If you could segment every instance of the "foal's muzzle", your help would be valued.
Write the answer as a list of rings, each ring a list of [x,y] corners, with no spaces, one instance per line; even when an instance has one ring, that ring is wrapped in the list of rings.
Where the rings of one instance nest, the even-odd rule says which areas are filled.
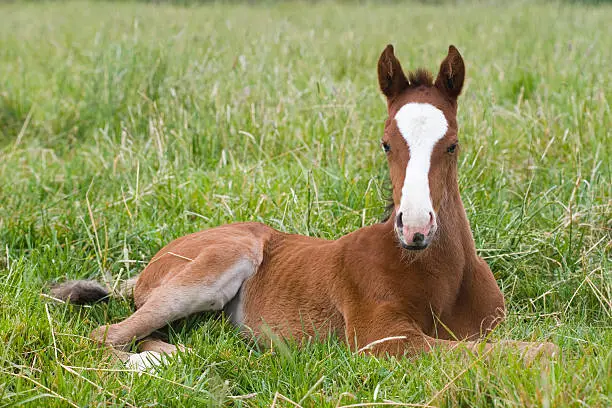
[[[434,214],[431,212],[427,213],[428,217],[424,217],[423,222],[416,226],[412,225],[405,225],[403,219],[403,214],[400,212],[397,216],[395,222],[395,231],[402,247],[411,250],[421,250],[427,248],[430,242],[430,240],[436,229],[435,218]]]

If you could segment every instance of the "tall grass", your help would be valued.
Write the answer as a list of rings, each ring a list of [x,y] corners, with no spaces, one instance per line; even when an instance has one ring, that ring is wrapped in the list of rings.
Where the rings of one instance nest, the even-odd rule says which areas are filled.
[[[0,405],[58,406],[135,405],[194,406],[221,405],[332,406],[363,402],[391,401],[421,404],[487,406],[609,406],[612,392],[611,156],[612,38],[609,27],[612,8],[561,4],[471,5],[283,3],[272,6],[214,4],[185,8],[164,4],[61,2],[0,5],[0,342]],[[467,63],[467,83],[460,101],[461,191],[479,251],[490,264],[507,299],[510,317],[493,337],[553,341],[563,348],[563,358],[524,367],[519,356],[503,354],[484,361],[440,353],[411,360],[377,359],[354,355],[336,338],[299,348],[287,344],[263,352],[244,342],[223,319],[213,316],[194,317],[171,328],[170,338],[194,349],[155,374],[136,375],[106,361],[86,336],[95,326],[127,317],[133,307],[124,301],[79,308],[54,303],[41,296],[48,281],[70,278],[116,279],[137,273],[160,246],[183,234],[233,221],[257,220],[284,231],[333,239],[381,218],[387,192],[385,160],[379,146],[386,110],[376,84],[375,64],[380,51],[391,41],[404,66],[436,69],[451,42],[459,48]]]

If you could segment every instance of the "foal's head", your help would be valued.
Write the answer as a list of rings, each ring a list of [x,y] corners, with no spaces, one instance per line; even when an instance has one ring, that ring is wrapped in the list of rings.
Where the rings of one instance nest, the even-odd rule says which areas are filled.
[[[456,192],[457,178],[457,160],[458,146],[456,117],[458,97],[462,89],[465,71],[462,57],[456,48],[450,45],[448,54],[441,64],[439,72],[435,81],[429,71],[419,70],[405,75],[391,45],[388,45],[381,55],[378,64],[379,85],[388,102],[388,112],[382,145],[387,155],[393,192],[395,230],[402,247],[409,249],[425,249],[437,230],[437,212],[444,201],[452,192]]]

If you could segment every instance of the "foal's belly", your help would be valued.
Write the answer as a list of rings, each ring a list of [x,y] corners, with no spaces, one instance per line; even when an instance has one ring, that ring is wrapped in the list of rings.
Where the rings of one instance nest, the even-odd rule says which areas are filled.
[[[243,324],[257,335],[266,335],[268,330],[278,336],[299,340],[310,337],[324,338],[331,333],[344,336],[344,319],[337,309],[334,301],[332,273],[339,268],[336,246],[333,241],[301,236],[282,234],[280,233],[269,242],[264,253],[264,259],[256,274],[243,285],[240,296],[242,310]]]

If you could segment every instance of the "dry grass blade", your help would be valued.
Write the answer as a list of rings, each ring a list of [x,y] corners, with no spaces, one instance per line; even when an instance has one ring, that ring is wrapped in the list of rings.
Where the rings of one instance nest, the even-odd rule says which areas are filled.
[[[276,405],[279,399],[289,403],[294,406],[299,408],[303,407],[299,404],[286,397],[280,393],[279,392],[275,392],[274,398],[272,403],[271,408],[276,408]]]
[[[404,340],[408,339],[407,338],[406,336],[392,336],[388,337],[376,340],[364,346],[356,351],[355,354],[358,354],[370,349],[375,346],[389,341]]]

